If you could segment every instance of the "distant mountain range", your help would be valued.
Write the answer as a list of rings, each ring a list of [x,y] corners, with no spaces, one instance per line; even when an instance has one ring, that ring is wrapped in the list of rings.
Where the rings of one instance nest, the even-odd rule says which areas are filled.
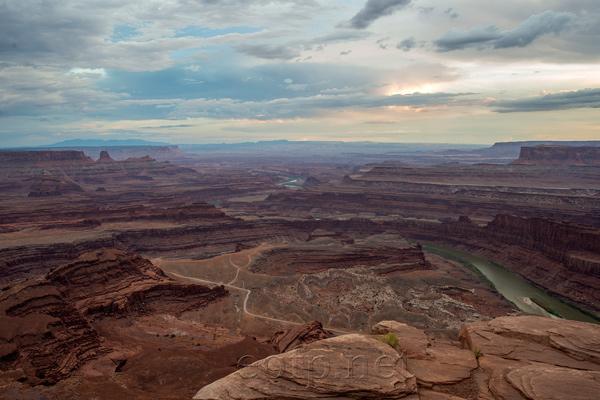
[[[170,143],[162,142],[154,142],[138,139],[126,139],[122,140],[114,139],[107,140],[97,139],[73,139],[47,145],[39,146],[37,147],[52,148],[77,147],[108,147],[139,146],[170,146]]]

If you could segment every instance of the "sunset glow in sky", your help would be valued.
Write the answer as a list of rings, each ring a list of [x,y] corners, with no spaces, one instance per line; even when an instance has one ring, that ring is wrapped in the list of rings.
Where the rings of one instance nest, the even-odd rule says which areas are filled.
[[[0,147],[48,144],[68,139],[140,139],[178,143],[214,143],[280,139],[409,142],[491,143],[512,140],[600,140],[600,2],[596,0],[506,0],[499,2],[468,0],[369,0],[347,1],[307,0],[59,0],[0,0]]]

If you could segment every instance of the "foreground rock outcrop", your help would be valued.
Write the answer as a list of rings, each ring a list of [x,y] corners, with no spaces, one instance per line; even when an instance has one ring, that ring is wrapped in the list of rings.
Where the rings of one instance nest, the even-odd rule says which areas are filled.
[[[32,279],[4,288],[0,295],[0,370],[2,375],[10,374],[20,381],[32,384],[53,384],[68,377],[82,365],[103,355],[108,355],[107,360],[114,370],[125,362],[124,358],[102,345],[102,338],[91,322],[100,317],[120,317],[158,312],[177,314],[193,308],[200,308],[227,296],[228,292],[221,286],[212,289],[204,286],[178,283],[140,256],[116,250],[101,250],[84,254],[75,262],[56,268],[47,275]]]
[[[417,386],[415,377],[405,370],[401,357],[393,348],[370,337],[356,334],[342,336],[318,341],[291,351],[256,362],[232,374],[201,389],[194,398],[198,400],[211,399],[320,399],[324,398],[339,399],[398,399],[416,393]]]
[[[479,397],[487,398],[518,400],[525,399],[541,400],[554,399],[589,399],[596,398],[600,392],[600,326],[576,321],[556,320],[540,317],[524,316],[522,317],[501,317],[489,322],[474,323],[465,325],[460,332],[460,339],[467,347],[480,353],[479,363],[481,369],[487,377],[488,385],[479,384]]]
[[[576,321],[558,320],[534,316],[501,317],[491,321],[465,324],[460,333],[460,342],[430,337],[423,331],[395,321],[383,321],[372,327],[372,336],[351,334],[314,342],[291,351],[256,362],[201,389],[194,398],[198,400],[219,399],[383,399],[460,400],[470,399],[507,400],[592,399],[600,392],[600,326]],[[399,339],[396,348],[375,339],[391,333]]]

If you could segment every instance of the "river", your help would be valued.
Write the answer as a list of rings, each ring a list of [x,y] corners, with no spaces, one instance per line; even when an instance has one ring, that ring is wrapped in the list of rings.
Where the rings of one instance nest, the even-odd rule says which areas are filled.
[[[428,243],[423,245],[428,248],[450,254],[454,256],[469,262],[485,275],[495,286],[499,293],[512,302],[520,309],[528,313],[539,315],[549,316],[541,308],[531,304],[527,299],[536,299],[542,302],[561,316],[566,319],[588,322],[598,324],[600,322],[538,289],[519,276],[476,255],[449,247],[436,245]]]
[[[284,186],[286,186],[292,188],[303,188],[303,186],[299,185],[299,181],[300,182],[304,179],[300,177],[292,177],[290,178],[284,178],[288,180],[277,184]]]

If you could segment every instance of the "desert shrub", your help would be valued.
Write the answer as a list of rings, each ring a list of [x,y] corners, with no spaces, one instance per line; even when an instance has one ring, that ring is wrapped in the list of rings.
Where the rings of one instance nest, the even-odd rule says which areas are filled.
[[[476,347],[475,347],[473,351],[476,358],[480,358],[482,355],[482,351]]]
[[[398,347],[399,343],[397,336],[393,333],[391,333],[391,332],[377,338],[375,339],[390,346],[395,349]]]

